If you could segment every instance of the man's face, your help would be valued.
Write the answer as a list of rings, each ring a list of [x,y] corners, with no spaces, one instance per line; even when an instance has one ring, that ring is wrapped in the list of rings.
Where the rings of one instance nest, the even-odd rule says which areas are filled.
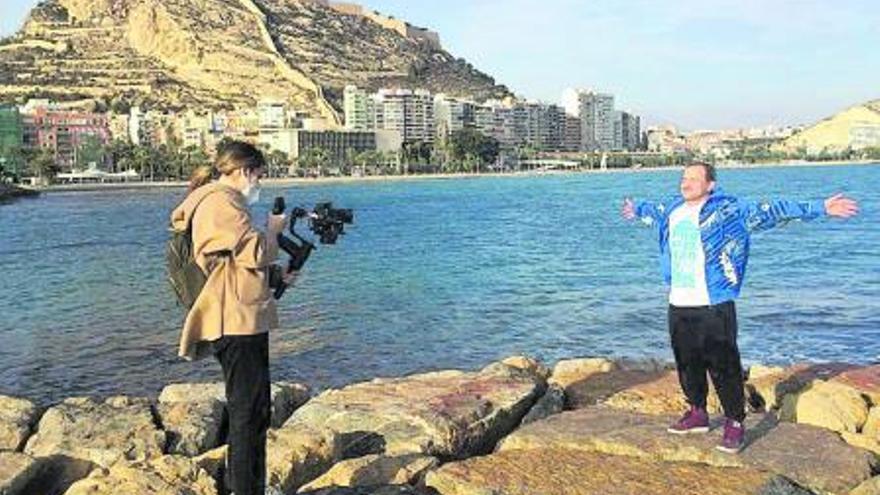
[[[681,194],[686,201],[698,201],[708,196],[709,192],[715,187],[715,181],[709,181],[706,176],[706,169],[702,166],[687,166],[684,170],[681,180],[680,187]]]

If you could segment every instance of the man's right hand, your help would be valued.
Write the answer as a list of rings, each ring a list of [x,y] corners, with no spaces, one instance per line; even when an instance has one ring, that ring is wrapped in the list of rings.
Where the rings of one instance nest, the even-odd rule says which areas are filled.
[[[632,220],[636,218],[635,206],[631,198],[625,198],[623,204],[621,211],[621,214],[625,220]]]

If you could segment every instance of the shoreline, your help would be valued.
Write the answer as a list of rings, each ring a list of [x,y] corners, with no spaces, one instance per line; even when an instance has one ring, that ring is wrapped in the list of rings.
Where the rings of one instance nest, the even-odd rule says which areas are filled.
[[[403,175],[355,176],[306,178],[268,178],[261,181],[268,186],[316,185],[380,182],[389,182],[423,180],[450,180],[474,178],[520,178],[584,174],[659,172],[679,170],[682,166],[661,166],[656,167],[622,168],[571,170],[525,171],[515,172],[447,173]],[[30,190],[49,193],[60,192],[83,192],[116,190],[186,188],[187,182],[181,181],[169,181],[167,182],[132,182],[112,183],[58,184],[45,187],[36,187]],[[880,166],[879,160],[833,161],[814,162],[816,161],[795,161],[764,163],[726,163],[717,165],[718,170],[764,168],[854,166]]]

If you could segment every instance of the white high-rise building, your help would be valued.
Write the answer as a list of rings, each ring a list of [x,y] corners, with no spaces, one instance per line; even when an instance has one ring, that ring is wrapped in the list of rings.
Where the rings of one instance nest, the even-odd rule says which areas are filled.
[[[475,114],[476,106],[473,102],[461,99],[448,97],[441,94],[434,97],[434,117],[437,135],[443,139],[455,132],[467,128],[475,127]]]
[[[582,126],[582,149],[586,151],[609,150],[614,149],[614,96],[609,94],[591,92],[579,93],[579,107]]]
[[[352,85],[347,85],[344,89],[343,97],[344,103],[345,128],[351,130],[370,130],[375,129],[375,113],[374,100],[365,90]]]
[[[434,142],[434,101],[430,92],[423,90],[383,89],[374,95],[375,121],[375,129],[382,130],[391,130],[399,132],[404,143],[421,141]]]

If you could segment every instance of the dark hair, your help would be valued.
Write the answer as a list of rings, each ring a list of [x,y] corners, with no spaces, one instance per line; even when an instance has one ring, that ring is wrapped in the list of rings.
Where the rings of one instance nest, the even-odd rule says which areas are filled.
[[[218,148],[214,165],[201,167],[193,171],[190,181],[190,191],[206,184],[220,175],[228,175],[239,169],[244,169],[249,171],[266,166],[265,158],[262,152],[252,144],[241,141],[224,141]]]
[[[685,165],[685,168],[697,166],[703,167],[705,172],[705,176],[708,182],[716,182],[716,171],[715,166],[707,162],[698,161],[694,161]]]

